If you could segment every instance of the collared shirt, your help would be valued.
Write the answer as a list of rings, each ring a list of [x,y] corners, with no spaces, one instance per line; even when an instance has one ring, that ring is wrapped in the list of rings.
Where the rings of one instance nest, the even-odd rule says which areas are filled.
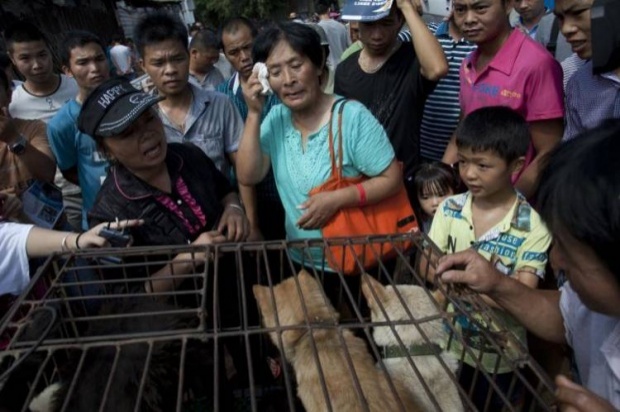
[[[466,193],[450,197],[440,204],[429,233],[429,237],[443,253],[455,253],[472,248],[489,261],[503,274],[510,276],[521,270],[530,271],[540,278],[544,277],[548,257],[547,252],[551,242],[551,236],[540,217],[521,194],[517,193],[517,198],[512,208],[500,222],[480,237],[476,239],[472,213],[472,194]],[[480,351],[484,352],[482,364],[488,372],[495,371],[497,357],[480,336],[476,326],[465,318],[457,317],[456,322],[464,338],[477,356]],[[495,315],[501,319],[503,324],[520,339],[526,345],[525,329],[513,318],[504,311],[494,310]],[[460,344],[455,339],[450,348],[459,358],[463,350]],[[510,365],[502,360],[496,372],[503,373],[511,371]],[[465,355],[465,362],[475,367],[476,363],[469,355]]]
[[[562,118],[564,114],[563,74],[560,64],[540,45],[518,30],[513,31],[487,66],[478,73],[475,67],[479,57],[479,49],[475,50],[463,61],[460,74],[461,78],[460,101],[464,117],[478,108],[493,106],[507,106],[521,114],[528,123]],[[535,151],[531,142],[526,158],[526,168],[535,157]],[[513,181],[517,180],[519,176],[515,176]]]
[[[443,49],[449,65],[449,70],[447,75],[439,81],[433,92],[429,95],[424,108],[420,132],[420,150],[423,158],[441,161],[447,145],[458,124],[461,110],[459,99],[460,83],[459,70],[463,61],[477,46],[463,39],[455,41],[449,33],[449,22],[444,22],[438,26],[432,23],[429,27],[434,33]]]
[[[589,61],[576,72],[568,82],[566,96],[567,113],[566,118],[566,125],[563,140],[566,141],[574,138],[587,130],[593,129],[607,119],[620,119],[620,77],[612,72],[596,75],[592,73],[593,63]]]
[[[54,154],[59,170],[68,170],[76,167],[82,193],[83,205],[82,210],[82,229],[88,228],[87,219],[87,213],[94,204],[98,192],[107,175],[109,163],[105,157],[100,153],[93,138],[79,131],[77,127],[77,119],[81,110],[81,105],[74,98],[64,105],[48,124],[47,135],[50,146]]]
[[[539,277],[544,277],[545,267],[547,260],[547,250],[551,241],[551,236],[538,214],[521,194],[517,193],[517,198],[510,212],[494,227],[480,237],[476,239],[472,215],[472,196],[470,192],[450,197],[441,204],[434,218],[429,235],[443,253],[454,253],[473,248],[489,261],[493,262],[495,267],[506,275],[510,275],[521,269],[529,268]]]
[[[540,26],[540,22],[533,26],[532,28],[528,29],[524,26],[522,17],[520,15],[517,20],[516,24],[513,24],[513,27],[525,30],[529,36],[533,39],[535,39],[537,33]],[[545,12],[541,19],[548,15],[552,15],[550,10],[545,8]]]
[[[185,122],[185,131],[180,131],[159,108],[158,112],[163,123],[168,143],[176,143],[191,142],[197,146],[212,159],[218,169],[226,176],[230,178],[231,174],[231,165],[226,155],[236,152],[243,129],[243,122],[239,113],[228,97],[220,93],[201,89],[190,82],[189,86],[193,94],[193,98]]]
[[[620,320],[616,317],[607,316],[590,310],[583,304],[579,297],[571,287],[570,282],[566,282],[561,289],[560,305],[565,329],[567,342],[574,351],[575,359],[581,380],[584,386],[598,395],[609,401],[616,409],[620,409]]]
[[[216,87],[216,91],[227,95],[233,103],[239,112],[244,123],[248,114],[248,107],[238,80],[238,73],[235,73],[230,79],[221,83]],[[276,105],[281,103],[279,99],[275,94],[271,93],[266,98],[261,117],[261,122],[265,118],[271,109]]]
[[[239,75],[236,73],[227,81],[223,82],[217,86],[216,91],[226,94],[238,110],[244,122],[247,118],[248,112],[248,107],[238,80]],[[259,202],[264,201],[280,203],[280,201],[272,171],[270,171],[263,181],[256,186],[256,195]],[[271,93],[266,98],[261,116],[261,123],[273,107],[281,103],[279,99],[275,94]]]
[[[327,181],[331,174],[331,164],[328,143],[328,123],[309,136],[305,148],[302,147],[301,133],[293,125],[291,111],[284,105],[278,105],[272,109],[267,117],[262,123],[260,141],[262,151],[270,157],[278,189],[285,211],[285,222],[287,239],[322,238],[321,230],[305,230],[298,227],[297,222],[304,212],[298,206],[307,201],[311,190]],[[343,176],[354,177],[361,175],[376,176],[383,172],[394,159],[394,151],[383,128],[369,111],[360,102],[348,101],[345,106],[342,117],[343,155]],[[323,250],[310,250],[314,263],[320,268],[323,263]],[[299,250],[291,250],[292,257],[300,262]],[[338,133],[335,119],[333,133]]]
[[[218,85],[224,81],[224,77],[220,71],[216,67],[212,67],[206,75],[201,79],[194,75],[195,74],[190,73],[189,80],[202,89],[207,90],[214,91]]]

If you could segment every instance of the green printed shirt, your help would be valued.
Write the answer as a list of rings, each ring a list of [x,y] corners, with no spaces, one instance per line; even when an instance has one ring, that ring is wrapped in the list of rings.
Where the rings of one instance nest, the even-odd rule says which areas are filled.
[[[509,277],[520,270],[530,271],[542,279],[545,273],[551,239],[551,235],[538,214],[521,194],[517,192],[517,198],[513,207],[499,223],[479,238],[476,239],[472,216],[472,194],[466,193],[450,197],[441,204],[433,220],[429,236],[442,252],[450,254],[473,248],[481,255],[491,262],[501,272]],[[504,373],[513,370],[506,362],[497,363],[497,357],[479,333],[476,333],[478,325],[463,317],[456,316],[456,327],[462,334],[465,341],[477,357],[482,350],[482,364],[488,372]],[[525,330],[511,316],[500,310],[493,310],[510,332],[511,330],[525,347]],[[458,339],[453,339],[450,350],[461,356],[462,348]],[[497,332],[497,325],[489,325],[483,321],[474,313],[470,313],[471,317],[475,318],[492,332]],[[474,360],[467,354],[464,359],[466,363],[475,366]]]

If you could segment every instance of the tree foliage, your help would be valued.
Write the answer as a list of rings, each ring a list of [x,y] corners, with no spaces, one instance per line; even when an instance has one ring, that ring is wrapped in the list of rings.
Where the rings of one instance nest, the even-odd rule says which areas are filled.
[[[217,27],[220,23],[229,18],[241,15],[253,19],[274,19],[283,18],[287,13],[289,1],[285,0],[195,0],[195,4],[196,8],[195,13],[197,19],[211,24]]]

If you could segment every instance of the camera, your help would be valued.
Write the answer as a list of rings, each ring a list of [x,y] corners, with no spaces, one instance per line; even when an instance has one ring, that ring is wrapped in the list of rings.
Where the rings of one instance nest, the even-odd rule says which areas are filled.
[[[107,240],[111,247],[125,247],[129,245],[132,239],[130,235],[124,231],[112,229],[105,227],[100,230],[99,235]]]

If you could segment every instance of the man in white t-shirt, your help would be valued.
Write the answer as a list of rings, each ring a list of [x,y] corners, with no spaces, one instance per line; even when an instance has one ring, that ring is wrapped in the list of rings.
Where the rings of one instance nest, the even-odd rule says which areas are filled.
[[[117,75],[126,77],[132,81],[134,74],[132,52],[130,48],[126,46],[122,43],[124,39],[122,36],[115,36],[112,42],[113,46],[110,50],[110,54],[111,60],[116,69]]]
[[[20,22],[5,30],[5,38],[9,56],[15,67],[25,78],[25,82],[14,90],[9,108],[9,112],[13,118],[26,119],[39,119],[46,123],[56,114],[63,105],[78,94],[78,87],[76,81],[64,75],[54,73],[52,55],[46,39],[38,28],[26,22]],[[70,225],[77,229],[81,227],[81,212],[82,204],[80,188],[66,181],[57,169],[55,183],[62,189],[65,211]]]

